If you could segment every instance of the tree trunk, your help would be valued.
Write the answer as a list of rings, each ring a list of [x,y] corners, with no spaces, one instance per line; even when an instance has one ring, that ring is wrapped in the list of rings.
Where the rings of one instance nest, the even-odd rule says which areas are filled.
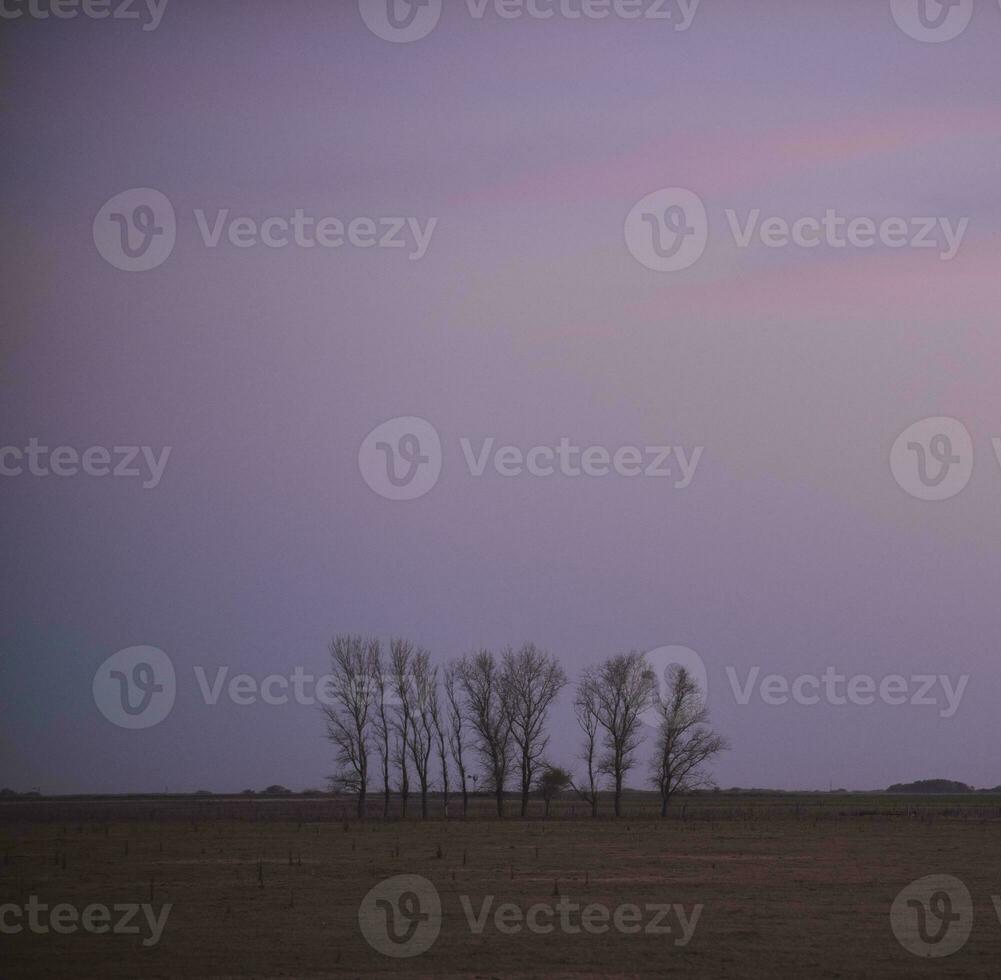
[[[384,794],[383,811],[383,819],[388,820],[390,808],[391,789],[390,782],[390,778],[389,757],[387,752],[383,759]]]
[[[523,756],[521,773],[522,777],[521,796],[521,818],[527,817],[528,802],[531,786],[531,775],[529,769],[529,760]]]
[[[496,799],[497,813],[499,818],[503,818],[504,814],[504,810],[503,787],[498,787],[496,791]]]
[[[407,766],[407,747],[405,739],[399,762],[400,772],[401,818],[405,818],[407,814],[407,810],[410,791],[409,774]]]

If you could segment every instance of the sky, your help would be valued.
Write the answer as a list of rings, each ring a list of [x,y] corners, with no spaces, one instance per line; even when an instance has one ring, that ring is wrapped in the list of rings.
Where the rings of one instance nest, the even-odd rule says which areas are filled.
[[[1001,437],[1000,4],[983,0],[948,11],[966,24],[955,37],[924,39],[918,1],[703,0],[697,6],[640,1],[645,18],[575,16],[582,0],[507,6],[397,4],[395,29],[384,2],[173,0],[108,19],[35,17],[25,1],[6,0],[0,27],[0,255],[4,280],[0,353],[0,709],[0,785],[58,793],[322,786],[335,765],[316,703],[267,704],[290,677],[326,673],[330,637],[345,632],[412,638],[441,663],[473,650],[533,642],[559,656],[570,676],[618,651],[687,647],[704,667],[712,723],[733,745],[713,768],[719,786],[873,789],[922,777],[1001,785],[997,751],[1001,470],[992,440]],[[579,769],[570,685],[554,710],[550,759]],[[810,681],[830,670],[854,685],[852,699]],[[134,712],[145,694],[160,718],[129,713],[115,697],[127,680]],[[593,450],[585,466],[557,462],[560,443]],[[61,460],[26,456],[30,445],[69,448]],[[242,697],[226,687],[236,674],[252,678]],[[821,219],[830,211],[843,224],[826,238]]]

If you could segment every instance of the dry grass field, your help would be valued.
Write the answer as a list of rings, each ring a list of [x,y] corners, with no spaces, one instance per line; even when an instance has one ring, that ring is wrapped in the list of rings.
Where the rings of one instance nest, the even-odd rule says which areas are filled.
[[[996,976],[1001,958],[1001,924],[991,898],[1001,892],[1001,810],[996,799],[913,802],[895,798],[740,800],[690,802],[664,822],[640,805],[619,821],[589,819],[565,805],[552,819],[490,821],[485,803],[470,820],[351,821],[333,800],[19,802],[0,805],[0,904],[25,908],[31,898],[49,908],[37,920],[50,929],[0,935],[1,978],[312,977],[434,976],[439,977],[981,977]],[[948,958],[922,959],[905,949],[891,931],[890,909],[901,888],[929,874],[955,875],[969,888],[974,904],[973,931],[964,946]],[[397,959],[372,947],[359,925],[359,909],[371,888],[398,875],[419,875],[433,885],[441,905],[440,931],[421,954]],[[128,904],[150,905],[154,921],[171,905],[158,943],[142,911],[135,916],[140,932],[96,934],[81,927],[82,911],[95,904],[109,907]],[[51,908],[65,902],[78,912],[76,926],[64,917],[62,935],[51,928]],[[402,936],[415,908],[406,896],[396,902]],[[575,907],[593,906],[584,925]],[[414,918],[418,932],[432,926]]]

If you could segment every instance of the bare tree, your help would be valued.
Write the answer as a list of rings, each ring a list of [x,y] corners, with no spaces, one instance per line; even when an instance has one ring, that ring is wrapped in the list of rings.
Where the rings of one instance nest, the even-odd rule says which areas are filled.
[[[459,676],[471,726],[476,738],[475,747],[495,795],[498,817],[504,817],[504,790],[510,769],[512,749],[512,729],[510,712],[501,669],[493,653],[486,649],[462,660]]]
[[[650,706],[657,689],[656,677],[642,653],[634,651],[627,654],[618,654],[600,664],[596,672],[597,719],[604,730],[604,754],[600,763],[600,770],[612,778],[614,790],[614,812],[616,817],[621,816],[621,800],[624,778],[635,764],[635,753],[643,738],[641,714]]]
[[[579,784],[572,780],[570,784],[579,797],[590,805],[592,818],[598,816],[599,797],[598,780],[600,763],[598,756],[598,738],[600,727],[597,688],[598,680],[595,672],[589,669],[585,671],[577,687],[574,704],[574,710],[579,725],[584,735],[584,742],[580,758],[586,765],[586,782]]]
[[[467,773],[465,759],[465,734],[463,710],[460,691],[456,688],[462,663],[453,661],[446,666],[443,678],[443,683],[447,704],[448,745],[451,758],[455,762],[462,798],[462,811],[464,819],[468,813],[468,800]]]
[[[537,768],[550,739],[545,727],[548,712],[554,700],[567,682],[566,675],[556,658],[530,643],[524,645],[516,652],[510,649],[504,653],[502,682],[510,714],[511,734],[521,778],[521,817],[527,816],[528,802]]]
[[[370,716],[373,704],[372,673],[372,661],[375,654],[374,642],[359,635],[338,635],[329,644],[332,668],[327,690],[329,703],[323,707],[327,723],[327,737],[335,747],[337,762],[340,768],[333,780],[337,785],[357,795],[357,811],[360,819],[365,817],[368,780],[368,751],[371,734]]]
[[[661,816],[666,817],[672,796],[712,784],[704,767],[712,758],[729,747],[728,741],[708,727],[709,714],[704,701],[704,695],[696,681],[684,666],[674,666],[668,675],[666,695],[657,699],[659,722],[656,753],[651,765],[652,781],[662,796]]]
[[[414,655],[411,666],[411,690],[413,695],[410,732],[410,751],[420,786],[421,812],[422,820],[428,817],[428,794],[430,783],[430,764],[434,743],[434,725],[432,711],[432,701],[437,684],[437,668],[431,665],[429,652],[420,648]]]
[[[376,737],[383,782],[383,820],[388,819],[391,799],[392,722],[390,703],[390,680],[387,676],[381,646],[378,641],[374,641],[371,669],[372,686],[374,702],[373,727]]]
[[[403,639],[393,638],[390,644],[390,668],[392,680],[392,690],[396,702],[394,716],[394,743],[393,762],[399,773],[399,790],[401,801],[401,817],[405,818],[410,794],[409,773],[409,750],[412,726],[412,709],[411,666],[414,650],[413,644]]]
[[[448,739],[449,734],[448,721],[444,714],[437,681],[437,668],[435,668],[436,673],[434,686],[431,695],[430,709],[437,752],[437,756],[442,782],[442,799],[443,815],[447,820],[449,804],[450,786]]]
[[[539,768],[536,784],[536,788],[545,803],[544,818],[549,819],[552,800],[557,798],[573,783],[570,773],[560,767],[546,763],[542,763]]]

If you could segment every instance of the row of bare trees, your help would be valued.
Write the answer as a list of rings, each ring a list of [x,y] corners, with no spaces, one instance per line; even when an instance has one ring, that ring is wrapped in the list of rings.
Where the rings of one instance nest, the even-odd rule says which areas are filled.
[[[330,643],[331,673],[325,716],[338,767],[333,786],[356,795],[359,816],[365,816],[370,784],[381,783],[383,817],[389,816],[391,796],[398,795],[404,817],[413,791],[419,793],[421,818],[428,818],[433,776],[437,781],[445,817],[453,790],[461,795],[463,816],[469,811],[469,780],[494,794],[498,816],[504,816],[505,791],[514,780],[519,791],[521,816],[526,816],[531,793],[538,787],[547,804],[564,781],[598,815],[599,795],[606,786],[611,788],[615,815],[621,816],[623,787],[653,718],[657,732],[650,779],[660,792],[664,816],[674,794],[709,784],[705,765],[729,744],[709,727],[703,694],[689,672],[679,666],[670,672],[663,692],[646,658],[639,653],[618,654],[583,672],[574,694],[574,711],[583,736],[581,779],[545,762],[549,711],[569,679],[555,657],[531,644],[497,654],[484,649],[439,667],[431,662],[430,652],[403,639],[392,639],[386,651],[377,639],[341,634]]]

